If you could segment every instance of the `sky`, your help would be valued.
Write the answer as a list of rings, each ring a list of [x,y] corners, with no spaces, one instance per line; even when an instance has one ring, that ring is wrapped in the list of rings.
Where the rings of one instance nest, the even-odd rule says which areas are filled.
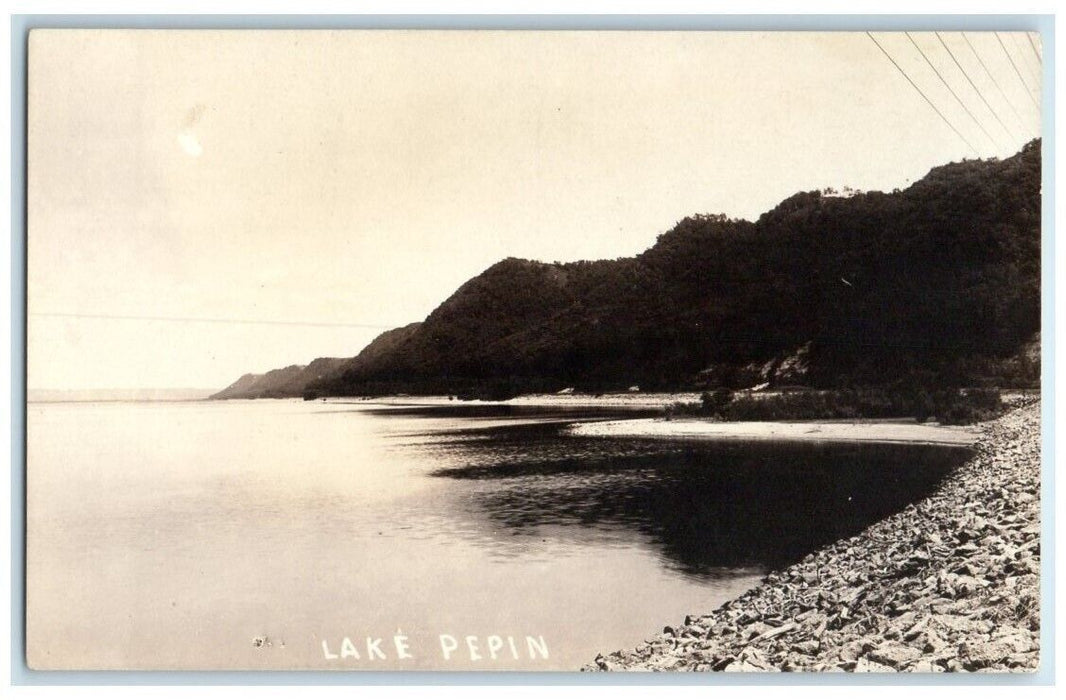
[[[1017,33],[852,33],[35,30],[31,35],[28,74],[28,389],[223,387],[242,375],[327,357],[352,357],[381,331],[423,319],[465,281],[506,256],[561,262],[634,256],[686,215],[714,212],[751,220],[797,191],[848,186],[862,190],[902,189],[937,165],[966,158],[1008,157],[1040,132],[1040,36]]]

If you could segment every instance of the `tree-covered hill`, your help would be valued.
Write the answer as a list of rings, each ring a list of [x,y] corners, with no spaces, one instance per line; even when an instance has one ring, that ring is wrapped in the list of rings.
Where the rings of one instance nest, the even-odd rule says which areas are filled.
[[[1012,158],[968,161],[939,167],[905,190],[835,196],[812,191],[793,195],[754,222],[704,215],[686,217],[639,256],[614,260],[553,264],[514,259],[503,260],[463,285],[423,322],[388,333],[374,351],[351,359],[337,372],[309,383],[315,394],[441,393],[500,396],[526,391],[555,391],[565,387],[602,391],[637,385],[646,390],[749,385],[766,381],[828,387],[910,381],[940,384],[980,383],[1011,367],[1009,381],[1032,383],[1039,374],[1033,362],[1019,364],[1017,355],[1040,329],[1040,141],[1033,141]]]

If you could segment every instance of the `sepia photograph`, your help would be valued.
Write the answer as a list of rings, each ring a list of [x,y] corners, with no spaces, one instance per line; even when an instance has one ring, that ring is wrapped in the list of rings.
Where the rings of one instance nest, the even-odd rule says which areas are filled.
[[[25,662],[32,671],[703,672],[708,681],[738,673],[1033,674],[1041,669],[1041,378],[1044,32],[1019,30],[1017,20],[1000,28],[845,31],[33,28],[26,58]]]

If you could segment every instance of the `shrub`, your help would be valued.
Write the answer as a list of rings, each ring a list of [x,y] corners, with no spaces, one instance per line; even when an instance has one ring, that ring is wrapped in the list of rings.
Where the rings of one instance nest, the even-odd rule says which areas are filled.
[[[838,420],[912,417],[921,423],[934,417],[943,424],[967,424],[991,419],[1000,414],[1004,407],[996,389],[941,390],[933,393],[924,388],[897,386],[827,391],[799,391],[773,395],[735,395],[727,390],[702,394],[700,403],[673,403],[667,410],[667,415],[692,415],[711,416],[734,421]]]
[[[936,414],[940,423],[947,425],[964,425],[989,420],[999,415],[1004,410],[999,390],[982,388],[980,389],[956,390],[940,392],[936,399]]]

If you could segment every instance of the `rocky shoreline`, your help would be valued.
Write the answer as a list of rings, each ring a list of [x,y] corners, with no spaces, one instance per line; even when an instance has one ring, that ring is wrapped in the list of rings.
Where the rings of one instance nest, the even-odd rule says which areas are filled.
[[[635,649],[597,656],[585,671],[661,671],[672,670],[746,672],[799,671],[832,672],[1034,672],[1040,663],[1040,398],[1032,397],[1002,417],[980,425],[975,456],[947,478],[929,497],[874,525],[857,536],[834,543],[786,569],[769,574],[759,586],[708,614],[687,617],[682,624],[668,627]]]

